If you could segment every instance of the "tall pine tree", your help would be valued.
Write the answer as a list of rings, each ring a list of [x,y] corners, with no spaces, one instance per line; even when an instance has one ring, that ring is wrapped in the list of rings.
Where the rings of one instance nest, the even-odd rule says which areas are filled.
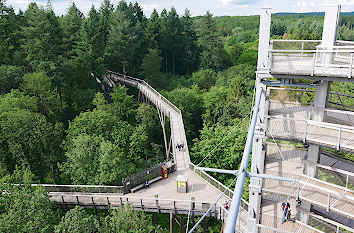
[[[77,56],[75,49],[75,48],[80,40],[80,30],[82,22],[84,17],[82,12],[76,7],[75,3],[72,3],[72,4],[68,10],[67,14],[63,17],[61,22],[63,30],[64,36],[63,40],[64,42],[64,46],[63,46],[65,57],[68,59],[72,59],[72,58]]]
[[[105,48],[108,40],[108,38],[111,21],[112,16],[114,8],[110,1],[111,0],[104,0],[103,3],[102,3],[99,11],[100,15],[100,24],[103,35],[104,45]]]
[[[217,27],[215,21],[212,14],[208,11],[202,18],[201,26],[198,35],[198,44],[202,50],[200,58],[200,67],[207,69],[212,69],[216,71],[221,69],[223,65],[222,57],[223,57],[221,52],[222,48],[222,44],[219,35],[218,37]]]
[[[104,37],[100,25],[100,18],[99,13],[95,9],[93,5],[89,13],[89,17],[84,21],[80,30],[80,39],[81,39],[76,47],[78,55],[78,59],[86,73],[89,74],[93,73],[95,75],[99,76],[105,73],[104,58]]]
[[[138,30],[141,30],[138,22],[136,27],[127,13],[120,9],[115,11],[113,15],[109,35],[106,50],[106,61],[109,65],[109,68],[113,70],[120,70],[121,67],[123,74],[134,67],[134,62],[138,49],[141,45],[142,41],[139,40]]]
[[[160,20],[158,12],[154,9],[149,20],[147,24],[146,33],[145,32],[148,47],[154,49],[160,49],[159,42],[160,44],[161,37],[160,33],[161,27]]]
[[[193,26],[193,20],[191,17],[190,10],[186,9],[184,14],[182,18],[181,17],[182,31],[182,40],[183,50],[181,58],[185,71],[187,74],[191,72],[195,69],[197,68],[197,64],[199,53],[198,48],[196,43],[197,39],[196,31],[195,30]]]
[[[58,80],[60,76],[60,64],[62,52],[62,47],[63,43],[62,32],[59,22],[52,9],[51,10],[50,1],[47,8],[38,7],[36,3],[31,3],[25,14],[27,21],[27,25],[22,28],[24,37],[22,47],[25,52],[27,61],[30,69],[34,71],[41,71],[46,73],[50,77],[54,77],[57,85],[61,82]]]

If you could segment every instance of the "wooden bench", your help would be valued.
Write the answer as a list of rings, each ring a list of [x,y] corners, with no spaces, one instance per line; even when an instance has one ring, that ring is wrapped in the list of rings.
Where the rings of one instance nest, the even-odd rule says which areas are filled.
[[[131,193],[133,193],[138,190],[142,188],[144,188],[144,184],[139,184],[141,185],[135,186],[135,187],[131,189]],[[162,179],[162,176],[158,176],[158,177],[152,179],[148,181],[149,183],[149,185]]]

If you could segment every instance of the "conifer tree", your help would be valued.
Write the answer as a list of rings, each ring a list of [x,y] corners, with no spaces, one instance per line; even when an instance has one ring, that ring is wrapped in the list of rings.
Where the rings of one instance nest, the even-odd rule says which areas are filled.
[[[107,43],[108,38],[111,20],[111,19],[113,12],[114,9],[112,4],[111,4],[110,0],[104,0],[103,3],[102,3],[99,11],[100,15],[100,25],[102,30],[103,36],[104,44],[105,48]]]
[[[151,15],[150,19],[147,24],[146,33],[145,32],[148,47],[154,49],[159,49],[160,47],[159,45],[161,38],[160,32],[161,28],[160,20],[159,15],[156,9],[154,9]]]
[[[166,33],[168,44],[169,44],[168,49],[172,57],[172,73],[175,74],[176,68],[176,57],[180,54],[181,48],[181,25],[179,17],[174,7],[173,6],[169,12],[168,12],[166,24]]]
[[[21,20],[21,15],[16,15],[14,9],[10,6],[6,6],[4,0],[0,0],[0,17],[1,15],[0,22],[0,64],[10,64],[14,65],[15,62],[20,63],[15,59],[17,54],[18,54],[20,50],[20,45],[19,47],[21,36],[20,32],[23,20]]]
[[[200,60],[200,66],[207,69],[220,70],[222,66],[222,53],[221,55],[222,44],[220,39],[217,33],[217,27],[214,19],[212,14],[208,11],[202,18],[201,27],[198,34],[198,43],[201,48],[203,52],[201,53]]]
[[[160,30],[161,40],[160,45],[163,55],[164,53],[165,67],[165,72],[168,73],[168,59],[169,37],[168,32],[167,20],[168,14],[166,9],[163,9],[160,15],[161,28]]]
[[[193,27],[193,20],[191,17],[190,10],[186,9],[184,14],[182,18],[181,17],[182,31],[182,40],[183,50],[181,58],[184,67],[187,74],[191,72],[191,68],[195,68],[198,59],[199,53],[197,45],[196,46],[197,37],[196,33]]]
[[[69,7],[67,15],[64,16],[62,21],[62,25],[64,37],[63,40],[64,44],[65,58],[70,59],[77,55],[76,54],[75,48],[80,40],[80,30],[82,22],[84,17],[82,12],[76,7],[75,3],[71,3],[73,4]]]
[[[31,70],[36,71],[43,71],[51,77],[59,78],[60,61],[63,43],[62,32],[59,22],[52,9],[51,10],[50,1],[47,8],[38,7],[36,3],[31,3],[25,14],[27,21],[26,27],[23,27],[23,35],[24,37],[22,47],[25,51],[26,59]]]
[[[104,38],[100,26],[100,19],[99,14],[92,5],[89,15],[88,19],[84,21],[81,27],[80,32],[80,39],[81,39],[76,47],[77,48],[78,58],[84,69],[87,74],[93,74],[98,76],[102,75],[105,71],[104,63]]]
[[[139,36],[137,32],[139,30],[139,22],[136,27],[130,18],[125,11],[118,9],[113,15],[109,34],[106,51],[106,58],[110,69],[117,70],[122,67],[123,74],[130,68],[134,65],[134,61],[137,50],[141,45],[141,41],[139,41]]]

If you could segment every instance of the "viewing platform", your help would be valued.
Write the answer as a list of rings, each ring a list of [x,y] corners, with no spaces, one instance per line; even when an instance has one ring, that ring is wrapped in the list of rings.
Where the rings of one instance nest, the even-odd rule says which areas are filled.
[[[353,75],[354,77],[354,42],[348,41],[337,41],[335,46],[327,47],[321,46],[321,40],[271,40],[268,52],[268,70],[264,73],[275,77],[290,78],[303,79],[323,79],[354,82]]]

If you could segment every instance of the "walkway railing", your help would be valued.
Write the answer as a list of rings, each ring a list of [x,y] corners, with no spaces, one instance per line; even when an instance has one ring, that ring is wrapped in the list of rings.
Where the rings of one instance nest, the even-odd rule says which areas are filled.
[[[195,170],[195,173],[201,177],[203,179],[214,187],[221,192],[227,190],[228,191],[224,194],[227,195],[231,200],[234,192],[232,190],[228,188],[216,179],[204,171],[199,170]],[[244,209],[248,211],[248,202],[242,198],[241,201],[241,205]],[[193,172],[196,166],[192,163],[190,163],[190,170]]]
[[[57,205],[66,206],[78,205],[83,206],[95,208],[103,208],[108,209],[112,207],[116,207],[123,206],[129,203],[134,209],[141,210],[146,210],[150,212],[169,213],[171,210],[175,213],[186,213],[191,209],[194,214],[199,215],[204,214],[213,203],[209,203],[185,200],[164,199],[156,197],[155,198],[135,197],[131,197],[120,195],[92,194],[58,193],[49,193],[52,201],[56,201]],[[209,216],[212,216],[220,219],[223,215],[223,208],[218,204],[211,212]]]
[[[315,41],[307,40],[272,40],[270,43],[268,67],[270,72],[274,74],[286,74],[318,76],[329,76],[347,78],[352,78],[353,76],[354,45],[350,44],[344,44],[342,41],[339,45],[328,47],[320,46],[321,41],[313,40]]]
[[[330,183],[344,187],[348,189],[354,190],[354,173],[339,169],[328,166],[317,164],[317,178]]]
[[[284,177],[291,177],[296,179],[298,181],[294,184],[289,184],[289,183],[271,180],[263,180],[264,187],[261,189],[269,193],[274,193],[298,199],[303,200],[317,206],[327,209],[327,211],[334,211],[344,216],[354,219],[354,191],[323,181],[303,175],[295,175],[281,172],[269,171],[265,172],[270,175],[276,175]]]
[[[40,186],[45,188],[47,192],[80,192],[105,193],[122,193],[123,186],[114,186],[94,185],[68,185],[48,184],[30,184],[33,186]]]
[[[132,85],[136,85],[140,90],[139,85],[139,84],[144,86],[154,93],[156,95],[167,104],[172,108],[178,113],[181,115],[181,111],[173,104],[167,99],[163,96],[146,82],[143,80],[132,77],[125,75],[113,72],[114,71],[108,71],[109,75],[109,77],[114,79],[115,81],[119,81],[132,84]]]
[[[339,150],[343,150],[351,152],[354,152],[354,142],[352,139],[354,135],[354,127],[340,125],[329,123],[310,120],[299,119],[291,118],[287,118],[275,116],[268,116],[268,125],[270,133],[274,138],[281,139],[287,139],[299,141],[305,143],[311,143],[319,145],[325,146]]]
[[[320,233],[324,233],[324,232],[314,228],[301,222],[297,220],[289,222],[287,222],[283,224],[281,223],[281,219],[275,216],[271,216],[263,214],[262,213],[261,220],[261,224],[257,224],[257,227],[260,228],[259,232],[261,233],[266,232],[287,233],[295,232],[299,232],[316,233],[316,232]]]

